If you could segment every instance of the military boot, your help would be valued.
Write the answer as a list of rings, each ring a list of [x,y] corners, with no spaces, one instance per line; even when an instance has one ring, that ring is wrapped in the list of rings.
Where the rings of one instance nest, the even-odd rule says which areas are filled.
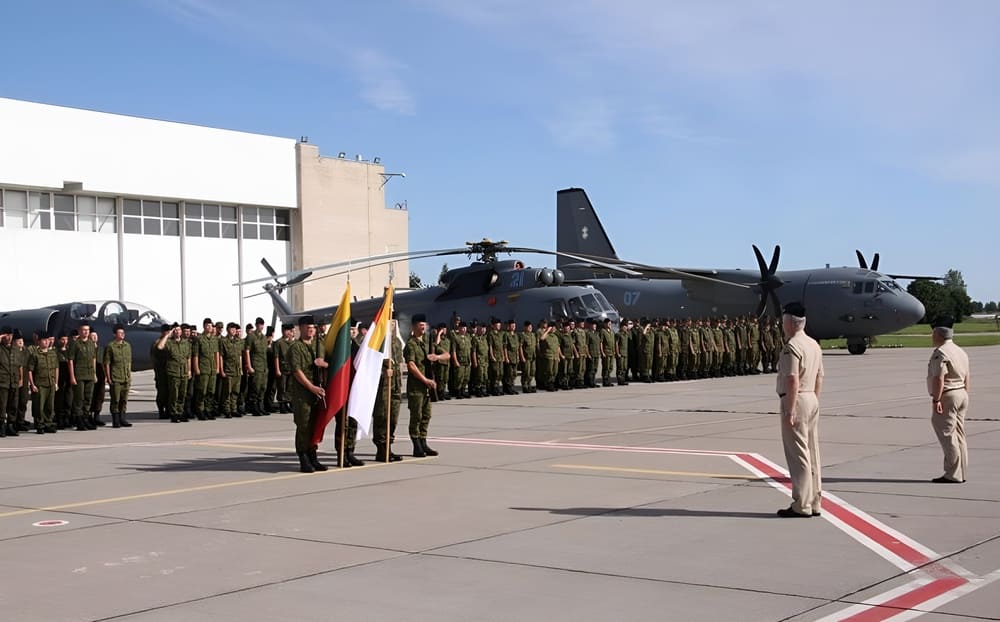
[[[351,466],[363,466],[365,463],[354,455],[353,449],[347,449],[345,457],[345,466],[349,464]]]
[[[419,439],[421,443],[425,456],[435,456],[439,455],[439,452],[429,447],[425,438],[421,438],[423,439]]]
[[[319,462],[317,454],[317,450],[318,449],[314,448],[306,452],[307,459],[311,467],[316,471],[327,471],[328,467]]]
[[[120,426],[125,428],[132,427],[132,423],[128,422],[126,418],[126,413],[122,411],[119,415],[119,420]]]
[[[95,427],[103,427],[107,424],[100,419],[99,413],[93,413],[92,418],[92,422]]]
[[[302,452],[297,453],[299,459],[300,467],[300,472],[305,473],[311,473],[315,472],[315,469],[311,463],[306,453]]]
[[[113,412],[111,413],[112,421],[112,427],[115,428],[119,428],[121,427],[120,422],[120,415],[117,413]]]
[[[413,445],[413,457],[420,458],[425,457],[426,455],[422,441],[418,438],[414,438],[410,437]]]

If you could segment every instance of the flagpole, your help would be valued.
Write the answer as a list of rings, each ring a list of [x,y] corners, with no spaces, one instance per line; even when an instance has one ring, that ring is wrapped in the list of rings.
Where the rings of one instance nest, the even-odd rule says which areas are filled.
[[[386,424],[385,428],[386,432],[385,441],[385,445],[386,449],[384,459],[385,464],[390,462],[391,448],[391,433],[390,429],[392,424],[391,419],[391,386],[393,379],[392,375],[394,371],[392,367],[394,363],[390,355],[389,364],[389,374],[387,374],[385,392],[385,402],[386,406],[385,410]]]
[[[385,413],[386,429],[385,445],[386,449],[385,454],[385,463],[389,464],[391,453],[391,385],[394,380],[394,374],[398,372],[398,369],[393,369],[395,364],[392,355],[392,346],[395,344],[390,340],[388,349],[389,353],[388,366],[389,373],[386,378],[385,397],[386,411]],[[395,339],[392,328],[393,317],[394,299],[390,301],[388,325],[389,329],[386,333],[385,339]],[[389,287],[391,288],[394,275],[394,264],[390,264],[389,269]]]
[[[342,416],[341,423],[341,432],[338,449],[338,468],[343,469],[345,463],[347,424],[347,404],[350,392],[348,389],[348,396],[339,414]],[[352,373],[353,359],[349,354],[347,364],[349,367],[348,372],[349,378]],[[348,284],[350,284],[351,274],[351,267],[349,262],[346,278]],[[350,327],[351,319],[348,316],[348,324]]]

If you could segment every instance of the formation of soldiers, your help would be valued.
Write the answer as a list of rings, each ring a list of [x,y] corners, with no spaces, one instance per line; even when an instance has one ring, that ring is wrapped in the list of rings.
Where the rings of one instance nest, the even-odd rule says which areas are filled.
[[[580,321],[502,322],[499,318],[468,324],[455,315],[450,325],[440,323],[426,334],[428,353],[445,356],[425,368],[438,387],[428,396],[431,401],[516,394],[527,393],[605,386],[774,372],[783,340],[779,319],[748,316],[707,318],[622,320],[620,330],[613,332],[610,321]],[[292,412],[291,391],[295,390],[290,355],[296,337],[295,326],[286,323],[277,337],[260,317],[244,331],[237,322],[226,325],[206,317],[201,328],[185,324],[164,326],[161,338],[152,347],[158,416],[176,423]],[[113,428],[132,426],[127,417],[132,355],[122,327],[117,325],[114,340],[103,349],[89,326],[83,323],[77,331],[56,337],[38,332],[27,346],[22,335],[0,327],[0,437],[35,429],[40,434],[64,429],[91,430],[107,424],[99,418],[105,401],[109,401]],[[402,340],[394,338],[392,361],[385,364],[382,389],[389,382],[391,425],[394,434],[402,391]],[[378,455],[400,459],[385,446],[385,400],[380,389],[373,432]],[[354,456],[353,426],[348,421],[348,462],[361,463]],[[312,344],[318,358],[322,358],[323,326]],[[355,344],[360,344],[365,332],[359,325],[351,329]],[[30,403],[33,425],[26,422]]]
[[[548,391],[597,387],[599,377],[601,386],[626,385],[631,381],[654,382],[775,372],[783,339],[779,320],[768,317],[758,318],[751,316],[705,318],[624,320],[616,333],[608,320],[538,322],[538,326],[527,320],[520,329],[513,320],[504,323],[493,317],[489,323],[473,322],[471,326],[456,316],[450,328],[444,323],[438,324],[431,336],[434,353],[451,353],[450,360],[435,365],[435,375],[442,389],[439,399],[479,397],[516,394],[515,384],[519,374],[521,392],[532,393],[540,387]]]

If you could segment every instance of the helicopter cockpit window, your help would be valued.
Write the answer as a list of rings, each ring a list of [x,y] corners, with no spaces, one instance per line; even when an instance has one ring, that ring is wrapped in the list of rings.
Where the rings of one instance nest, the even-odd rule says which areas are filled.
[[[568,318],[569,314],[567,313],[566,306],[563,301],[559,300],[551,301],[550,308],[550,318],[555,319]]]
[[[572,298],[567,301],[569,309],[570,317],[579,318],[585,318],[587,315],[586,309],[582,301],[578,298]]]
[[[587,294],[582,297],[588,311],[593,314],[599,314],[603,311],[600,304],[594,294]]]
[[[615,311],[615,309],[601,292],[598,291],[593,294],[595,298],[598,302],[604,312],[610,312]]]
[[[875,282],[873,281],[868,281],[864,283],[864,292],[867,293],[873,293],[874,291],[875,286]]]
[[[876,292],[879,293],[885,293],[890,291],[886,284],[882,282],[877,282],[876,285]]]
[[[896,290],[894,291],[902,291],[902,287],[897,283],[893,280],[887,280],[885,281],[879,282],[890,291]]]
[[[853,282],[853,293],[856,294],[861,294],[863,290],[863,282],[857,281],[858,282]]]

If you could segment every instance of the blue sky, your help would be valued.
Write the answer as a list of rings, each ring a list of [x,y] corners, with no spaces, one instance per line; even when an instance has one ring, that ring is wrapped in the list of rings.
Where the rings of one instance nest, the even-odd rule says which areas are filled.
[[[555,246],[555,190],[575,186],[587,189],[620,256],[636,261],[687,267],[753,267],[751,244],[782,247],[781,269],[854,264],[854,249],[881,253],[884,272],[933,274],[960,269],[975,300],[1000,300],[996,250],[1000,217],[1000,2],[982,1],[781,2],[617,0],[390,0],[374,2],[227,0],[11,2],[4,9],[0,95],[16,98],[296,138],[305,135],[324,152],[380,156],[388,170],[407,173],[386,186],[388,204],[406,200],[410,209],[410,249],[449,247],[486,236],[528,246]],[[441,260],[423,260],[412,265],[425,281],[435,280]]]

